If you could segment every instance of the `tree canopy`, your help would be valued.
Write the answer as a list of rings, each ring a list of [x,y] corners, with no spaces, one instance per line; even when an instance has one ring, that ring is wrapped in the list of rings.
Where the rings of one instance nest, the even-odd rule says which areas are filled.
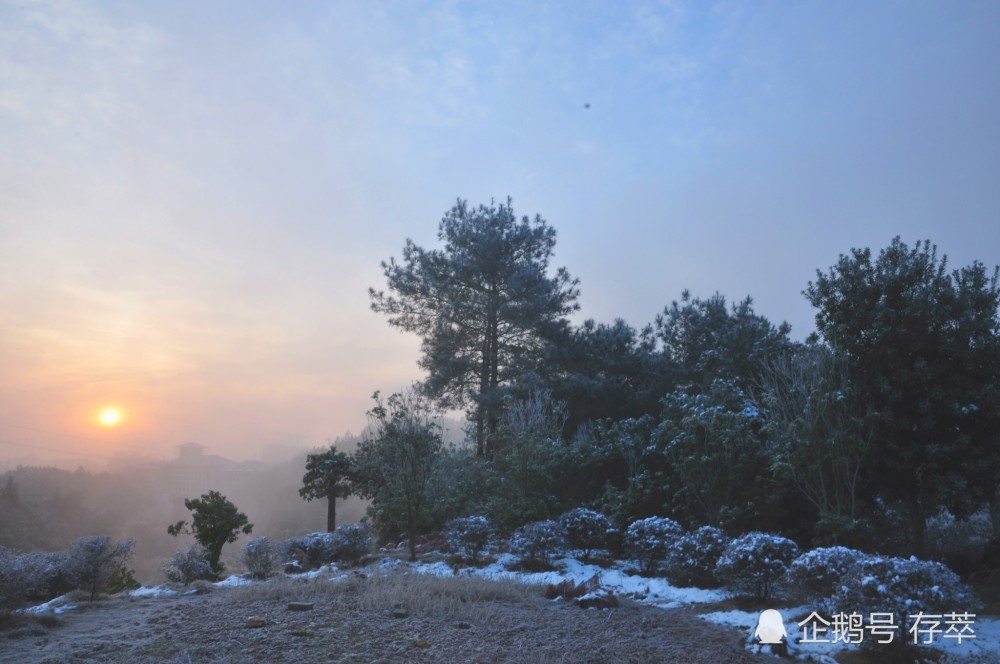
[[[470,414],[475,424],[477,452],[482,455],[493,452],[488,438],[496,431],[502,406],[502,388],[524,375],[541,358],[542,349],[555,330],[566,325],[564,317],[577,308],[578,284],[563,267],[550,276],[549,263],[555,247],[556,233],[540,216],[516,218],[510,198],[505,204],[471,207],[461,199],[445,215],[439,224],[438,237],[444,247],[426,250],[407,239],[400,263],[394,258],[381,264],[390,293],[369,289],[372,310],[388,315],[390,324],[423,337],[420,364],[428,373],[422,387],[445,407],[471,407]]]

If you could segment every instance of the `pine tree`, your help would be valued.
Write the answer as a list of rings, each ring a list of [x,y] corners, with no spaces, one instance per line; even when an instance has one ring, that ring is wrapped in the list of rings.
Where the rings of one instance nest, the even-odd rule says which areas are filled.
[[[303,477],[303,487],[299,489],[300,496],[307,501],[324,498],[328,499],[327,520],[327,531],[333,533],[336,528],[336,498],[345,498],[352,494],[351,476],[351,458],[346,454],[337,450],[334,444],[327,450],[307,455],[306,472]]]
[[[496,431],[502,404],[501,389],[525,374],[541,357],[544,346],[554,331],[566,325],[564,317],[577,308],[577,282],[561,267],[552,278],[547,273],[557,234],[541,217],[516,219],[510,198],[506,204],[471,207],[461,200],[443,216],[437,236],[444,246],[440,249],[425,250],[407,239],[401,263],[394,259],[381,263],[390,293],[369,289],[372,310],[387,314],[391,325],[422,336],[421,367],[429,372],[423,388],[445,407],[470,406],[475,428],[478,455],[493,454],[489,438]]]

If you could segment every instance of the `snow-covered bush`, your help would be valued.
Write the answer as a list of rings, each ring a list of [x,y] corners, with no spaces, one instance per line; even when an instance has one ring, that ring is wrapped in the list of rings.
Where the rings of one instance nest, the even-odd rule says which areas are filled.
[[[565,532],[567,542],[570,546],[582,550],[584,562],[588,560],[592,550],[606,547],[612,528],[610,520],[604,515],[592,510],[584,508],[576,508],[565,513],[560,517],[559,521]]]
[[[206,550],[202,545],[195,543],[186,551],[178,551],[174,553],[169,564],[163,568],[164,575],[168,581],[175,583],[183,583],[185,586],[196,580],[210,580],[215,578]]]
[[[893,614],[898,629],[892,641],[897,644],[913,642],[912,619],[917,613],[942,614],[973,613],[981,605],[972,591],[959,580],[958,576],[942,563],[880,556],[869,556],[856,564],[841,581],[832,601],[833,610],[847,614],[858,613],[866,617],[873,613]],[[880,646],[877,640],[865,639],[864,644]]]
[[[718,585],[718,580],[715,574],[716,565],[731,540],[722,530],[712,526],[703,526],[680,537],[669,550],[666,558],[667,576],[674,582],[685,586],[714,587]]]
[[[625,551],[639,562],[646,574],[654,572],[657,565],[664,560],[668,552],[684,533],[682,527],[674,520],[667,518],[654,516],[634,522],[628,526],[625,535]]]
[[[565,533],[560,523],[551,519],[529,523],[516,530],[511,541],[511,549],[525,558],[536,561],[547,562],[553,553],[565,545]]]
[[[66,579],[64,568],[67,556],[62,552],[21,554],[0,546],[0,612],[12,610],[29,601],[38,600],[46,600],[59,595],[73,587]]]
[[[66,573],[77,587],[90,593],[90,601],[94,600],[100,592],[104,591],[110,578],[130,559],[134,546],[134,540],[130,539],[115,541],[107,535],[96,535],[79,538],[69,549],[65,566]]]
[[[804,553],[791,562],[788,572],[788,582],[803,599],[818,601],[828,600],[840,588],[840,582],[858,562],[869,557],[866,553],[840,546],[813,549]]]
[[[317,568],[334,561],[336,552],[335,547],[334,534],[327,532],[316,532],[300,537],[294,537],[283,540],[279,548],[281,555],[285,561],[296,561],[304,570]]]
[[[272,574],[279,561],[276,548],[265,535],[251,540],[246,543],[241,560],[253,579],[265,579]]]
[[[446,527],[446,535],[449,545],[457,551],[463,553],[473,565],[478,565],[478,556],[486,547],[493,532],[492,524],[486,516],[470,516],[452,520]]]
[[[371,552],[373,544],[373,538],[367,526],[359,523],[340,526],[335,531],[330,539],[330,551],[332,559],[336,561],[344,561],[352,563],[356,563]]]
[[[750,532],[731,541],[716,565],[716,574],[736,591],[748,592],[761,599],[769,599],[776,585],[784,576],[790,563],[799,553],[799,547],[791,540],[775,535],[758,532]]]

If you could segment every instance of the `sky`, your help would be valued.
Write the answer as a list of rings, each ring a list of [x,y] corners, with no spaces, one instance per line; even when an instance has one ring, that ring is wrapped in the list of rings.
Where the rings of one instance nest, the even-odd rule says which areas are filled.
[[[559,234],[553,263],[580,279],[580,312],[575,318],[644,326],[688,288],[694,296],[753,297],[756,311],[805,339],[815,316],[801,290],[853,247],[884,248],[896,234],[909,244],[930,238],[954,267],[1000,260],[1000,2],[748,2],[120,2],[0,0],[0,468],[19,463],[98,464],[118,454],[171,458],[186,441],[235,459],[259,459],[266,444],[308,448],[362,427],[375,389],[387,394],[421,378],[418,342],[369,309],[368,287],[385,288],[380,262],[399,255],[406,239],[434,248],[439,219],[460,197],[475,205],[511,197],[517,214],[541,215]],[[102,427],[96,417],[112,405],[123,415],[116,427]]]

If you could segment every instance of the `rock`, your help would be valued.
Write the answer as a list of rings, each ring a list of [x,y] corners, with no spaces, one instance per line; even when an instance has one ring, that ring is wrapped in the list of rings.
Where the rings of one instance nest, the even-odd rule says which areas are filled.
[[[290,602],[286,608],[290,611],[310,611],[314,609],[314,603],[310,602]]]
[[[267,620],[261,616],[252,616],[247,619],[246,624],[247,628],[259,628],[263,627],[267,624]]]
[[[473,626],[469,623],[465,621],[460,621],[455,624],[455,628],[462,629],[468,629],[472,627]]]
[[[405,606],[398,606],[393,608],[391,613],[392,617],[397,618],[406,618],[408,615],[408,611]]]
[[[610,593],[591,593],[575,600],[574,604],[584,609],[594,608],[599,609],[619,608],[619,603],[616,596]]]
[[[413,644],[416,648],[427,649],[431,647],[431,644],[427,641],[423,639],[418,639]]]

